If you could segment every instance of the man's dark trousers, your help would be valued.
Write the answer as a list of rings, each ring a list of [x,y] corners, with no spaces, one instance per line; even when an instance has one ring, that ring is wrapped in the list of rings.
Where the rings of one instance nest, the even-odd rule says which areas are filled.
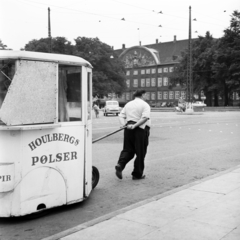
[[[147,152],[148,141],[149,135],[149,126],[144,129],[138,127],[132,130],[128,129],[124,129],[124,138],[123,149],[120,154],[120,156],[118,162],[122,169],[123,170],[128,162],[133,159],[133,158],[136,153],[136,157],[134,161],[134,168],[132,173],[132,177],[133,176],[137,178],[141,178],[143,174],[144,168],[144,159]]]

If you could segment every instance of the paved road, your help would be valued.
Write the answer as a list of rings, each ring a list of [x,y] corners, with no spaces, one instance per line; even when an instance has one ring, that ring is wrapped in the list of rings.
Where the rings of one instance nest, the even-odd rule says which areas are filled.
[[[148,198],[167,191],[227,169],[240,164],[240,112],[206,112],[200,115],[183,115],[174,113],[160,112],[154,112],[152,115],[152,124],[150,142],[146,159],[146,179],[142,181],[132,181],[131,176],[132,164],[130,163],[124,171],[124,177],[122,181],[115,177],[114,168],[122,146],[122,131],[98,142],[93,145],[94,165],[98,167],[101,177],[99,184],[88,199],[85,202],[66,207],[63,207],[53,210],[50,214],[38,219],[27,221],[12,220],[0,219],[0,240],[34,240],[43,238],[73,227],[82,223]],[[118,127],[118,119],[114,116],[105,117],[101,116],[100,119],[94,119],[93,126],[93,138],[95,139],[117,129]]]

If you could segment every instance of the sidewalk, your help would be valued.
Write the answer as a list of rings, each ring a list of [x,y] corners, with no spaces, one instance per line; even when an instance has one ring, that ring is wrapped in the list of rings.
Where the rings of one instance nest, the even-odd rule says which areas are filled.
[[[118,211],[114,214],[110,214],[68,230],[44,239],[49,240],[59,239],[64,240],[159,240],[240,240],[240,166],[207,178],[195,183],[185,186],[170,192],[173,194],[162,194],[151,199],[135,205],[122,212]]]

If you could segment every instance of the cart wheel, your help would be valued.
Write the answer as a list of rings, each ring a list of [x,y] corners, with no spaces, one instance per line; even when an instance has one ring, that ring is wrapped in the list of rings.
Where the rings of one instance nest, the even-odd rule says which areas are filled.
[[[94,166],[92,166],[92,189],[94,189],[97,185],[99,181],[100,177],[100,175],[98,169]]]

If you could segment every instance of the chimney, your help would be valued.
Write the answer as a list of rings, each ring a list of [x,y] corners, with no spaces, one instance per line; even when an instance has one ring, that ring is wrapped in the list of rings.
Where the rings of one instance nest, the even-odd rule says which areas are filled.
[[[177,40],[176,39],[176,35],[174,35],[174,44]]]
[[[158,39],[156,39],[156,44],[158,44]]]
[[[125,44],[122,44],[122,49],[125,49]]]
[[[141,46],[141,41],[139,41],[139,46]]]

